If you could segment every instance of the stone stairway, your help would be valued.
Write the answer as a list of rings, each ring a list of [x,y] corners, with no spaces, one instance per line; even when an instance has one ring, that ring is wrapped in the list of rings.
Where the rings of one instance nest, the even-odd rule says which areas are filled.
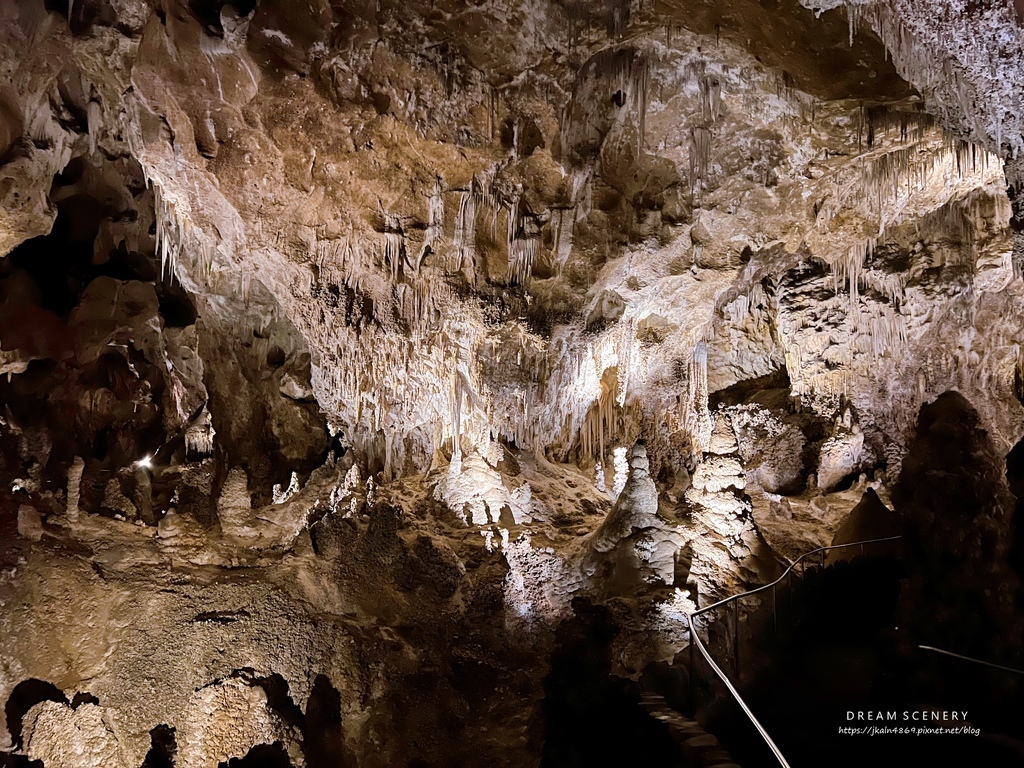
[[[672,708],[660,694],[646,692],[641,695],[640,706],[655,719],[662,723],[677,742],[686,756],[691,760],[693,766],[701,768],[740,768],[715,736],[706,732],[698,722],[688,718]]]

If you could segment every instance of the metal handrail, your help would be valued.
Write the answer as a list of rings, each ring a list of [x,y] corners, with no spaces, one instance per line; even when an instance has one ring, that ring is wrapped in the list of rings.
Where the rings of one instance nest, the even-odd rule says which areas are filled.
[[[700,609],[694,612],[691,616],[698,616],[733,601],[756,594],[775,586],[788,576],[796,565],[812,555],[832,550],[897,540],[903,537],[898,535],[889,537],[860,541],[846,544],[827,546],[808,551],[799,557],[774,581],[748,591],[736,594]]]
[[[695,631],[691,614],[688,618],[691,640],[697,647],[707,663],[720,679],[735,699],[741,708],[761,735],[783,768],[790,768],[789,764],[778,747],[761,724],[724,673],[713,660]],[[691,669],[691,677],[694,671]]]
[[[809,556],[831,550],[897,540],[902,536],[888,537],[817,548],[801,555],[774,581],[746,592],[736,594],[700,609],[686,616],[692,644],[696,646],[707,663],[726,687],[763,738],[783,768],[791,768],[783,754],[742,698],[732,683],[710,655],[696,631],[694,618],[729,603],[761,592],[775,586],[788,576],[795,566]],[[690,674],[692,679],[694,671],[691,666]]]
[[[947,656],[1012,673],[1024,675],[1024,670],[1006,666],[983,660],[928,645],[918,645],[919,649],[930,651]]]

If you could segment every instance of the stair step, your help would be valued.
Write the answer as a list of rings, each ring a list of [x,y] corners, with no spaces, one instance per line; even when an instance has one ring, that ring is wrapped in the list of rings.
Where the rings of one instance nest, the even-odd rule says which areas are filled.
[[[708,749],[719,746],[719,742],[716,737],[710,734],[703,734],[705,735],[695,736],[685,741],[684,744],[688,747],[695,749]]]
[[[694,738],[707,735],[708,732],[702,728],[675,728],[671,729],[685,738]]]
[[[674,731],[685,734],[689,734],[695,736],[701,735],[705,733],[704,729],[697,724],[688,724],[684,725],[673,721],[661,721],[664,722]]]
[[[707,733],[698,721],[688,718],[670,707],[661,695],[650,693],[642,693],[640,699],[640,705],[651,717],[664,725],[671,736],[698,761],[702,768],[740,768],[714,735]]]
[[[709,766],[713,765],[716,766],[724,764],[732,763],[732,756],[724,750],[720,748],[718,749],[700,753],[700,762]]]

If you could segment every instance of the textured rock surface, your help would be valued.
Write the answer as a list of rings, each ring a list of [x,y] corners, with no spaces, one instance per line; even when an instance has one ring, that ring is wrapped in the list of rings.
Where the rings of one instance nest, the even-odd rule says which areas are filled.
[[[787,557],[849,536],[869,511],[928,529],[916,492],[935,460],[927,430],[954,390],[969,418],[967,462],[998,462],[1024,435],[1020,210],[1021,25],[1009,4],[896,0],[737,0],[261,3],[5,0],[0,28],[0,352],[0,666],[0,699],[28,704],[0,735],[0,748],[55,766],[139,766],[151,751],[171,750],[178,766],[215,766],[268,749],[297,765],[536,765],[541,755],[544,683],[566,638],[597,616],[614,623],[608,669],[635,678],[686,647],[685,615],[698,605],[773,576]],[[1005,481],[990,472],[971,486],[993,490],[982,537],[1009,539],[1011,498]],[[1004,578],[1013,549],[979,544],[964,556],[980,583]],[[987,597],[993,638],[1012,631],[1012,585]]]

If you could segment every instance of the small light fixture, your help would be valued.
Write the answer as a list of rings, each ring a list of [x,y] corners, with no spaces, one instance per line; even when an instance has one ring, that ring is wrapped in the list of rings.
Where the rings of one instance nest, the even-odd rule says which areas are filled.
[[[135,462],[135,467],[138,468],[150,469],[152,466],[152,459],[150,455],[146,455],[141,459]]]

